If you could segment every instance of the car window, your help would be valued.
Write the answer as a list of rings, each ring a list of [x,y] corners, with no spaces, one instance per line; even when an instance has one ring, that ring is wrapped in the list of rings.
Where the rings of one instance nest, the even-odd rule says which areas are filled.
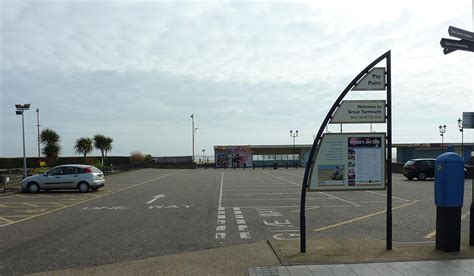
[[[63,170],[63,174],[66,175],[77,174],[77,168],[73,167],[65,167]]]
[[[48,170],[48,175],[54,176],[57,175],[62,175],[62,169],[64,168],[57,168],[53,169],[49,171]]]
[[[421,162],[423,163],[422,164],[427,167],[431,167],[433,164],[432,165],[432,161],[428,160],[425,160]]]
[[[415,164],[415,161],[409,160],[411,161],[407,161],[405,165],[408,166]]]

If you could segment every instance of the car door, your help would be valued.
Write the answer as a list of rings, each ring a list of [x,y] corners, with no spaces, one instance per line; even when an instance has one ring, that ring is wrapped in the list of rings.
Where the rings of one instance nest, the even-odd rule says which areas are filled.
[[[76,188],[79,181],[78,182],[79,177],[78,174],[78,170],[76,167],[68,166],[67,167],[63,167],[63,171],[62,178],[63,182],[61,185],[65,188],[69,189]]]
[[[55,168],[47,172],[47,174],[45,177],[44,184],[46,189],[55,189],[62,188],[62,184],[63,180],[62,177],[63,171],[63,167],[58,167],[60,168]]]

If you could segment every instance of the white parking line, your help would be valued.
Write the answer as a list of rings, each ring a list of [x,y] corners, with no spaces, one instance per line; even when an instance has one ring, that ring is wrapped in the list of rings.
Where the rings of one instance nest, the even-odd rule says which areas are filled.
[[[218,205],[218,209],[221,210],[222,206],[222,194],[224,178],[224,172],[222,172],[221,177],[220,190],[219,201]]]
[[[358,207],[362,206],[360,205],[355,203],[341,198],[322,192],[318,192],[321,194],[322,194],[332,197],[336,199],[338,199],[342,201]]]
[[[382,193],[371,191],[365,191],[368,193],[379,195],[385,197],[387,197],[387,195]],[[407,202],[411,201],[406,199],[405,199],[394,196],[392,196],[392,198]]]
[[[301,187],[301,184],[299,184],[289,180],[283,178],[272,174],[267,172],[267,174],[274,177],[282,180],[289,183],[299,187]]]

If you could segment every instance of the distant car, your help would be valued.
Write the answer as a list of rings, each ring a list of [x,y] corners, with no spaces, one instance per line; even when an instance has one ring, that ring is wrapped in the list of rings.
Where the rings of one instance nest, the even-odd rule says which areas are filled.
[[[407,179],[411,180],[415,178],[419,180],[424,180],[427,178],[433,178],[435,174],[434,170],[435,166],[435,159],[430,158],[426,158],[424,159],[414,159],[407,161],[403,167],[403,174]]]
[[[70,165],[62,165],[53,168],[41,175],[36,175],[25,178],[22,182],[22,190],[32,193],[36,193],[42,190],[65,189],[77,189],[83,193],[87,192],[90,190],[94,191],[104,186],[105,181],[103,172],[94,166],[72,164]]]
[[[436,159],[428,158],[423,159],[414,159],[407,161],[403,167],[403,174],[407,179],[412,180],[416,178],[419,180],[424,180],[427,178],[435,178],[435,171],[434,171]],[[467,171],[464,167],[464,176],[467,177]]]

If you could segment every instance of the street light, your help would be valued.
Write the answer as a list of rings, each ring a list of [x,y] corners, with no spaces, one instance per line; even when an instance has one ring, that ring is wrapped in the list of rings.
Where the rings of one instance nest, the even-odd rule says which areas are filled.
[[[461,151],[461,155],[464,161],[464,154],[463,137],[463,129],[462,122],[463,122],[461,118],[460,117],[457,121],[459,129],[459,130],[461,133],[462,140],[461,147],[462,148]]]
[[[30,104],[15,104],[16,110],[16,115],[21,115],[22,117],[22,126],[23,146],[23,178],[26,178],[27,176],[26,160],[25,145],[25,141],[24,122],[24,112],[25,110],[29,110],[30,106]]]
[[[439,129],[440,135],[442,138],[442,143],[441,147],[443,153],[444,150],[444,134],[446,131],[446,125],[440,126],[442,125],[439,125]]]
[[[37,136],[38,150],[38,162],[40,162],[41,155],[40,154],[40,132],[39,115],[39,109],[38,107],[36,111],[37,115],[37,132],[38,138]]]
[[[205,149],[202,149],[203,157],[202,161],[203,160],[204,163],[205,157]]]
[[[194,162],[195,156],[195,136],[196,130],[199,128],[195,128],[194,125],[194,116],[192,113],[191,116],[190,116],[192,120],[192,162]]]
[[[290,129],[290,135],[293,139],[293,146],[295,149],[295,138],[298,137],[298,130],[297,130],[293,133],[292,129],[291,131]]]

